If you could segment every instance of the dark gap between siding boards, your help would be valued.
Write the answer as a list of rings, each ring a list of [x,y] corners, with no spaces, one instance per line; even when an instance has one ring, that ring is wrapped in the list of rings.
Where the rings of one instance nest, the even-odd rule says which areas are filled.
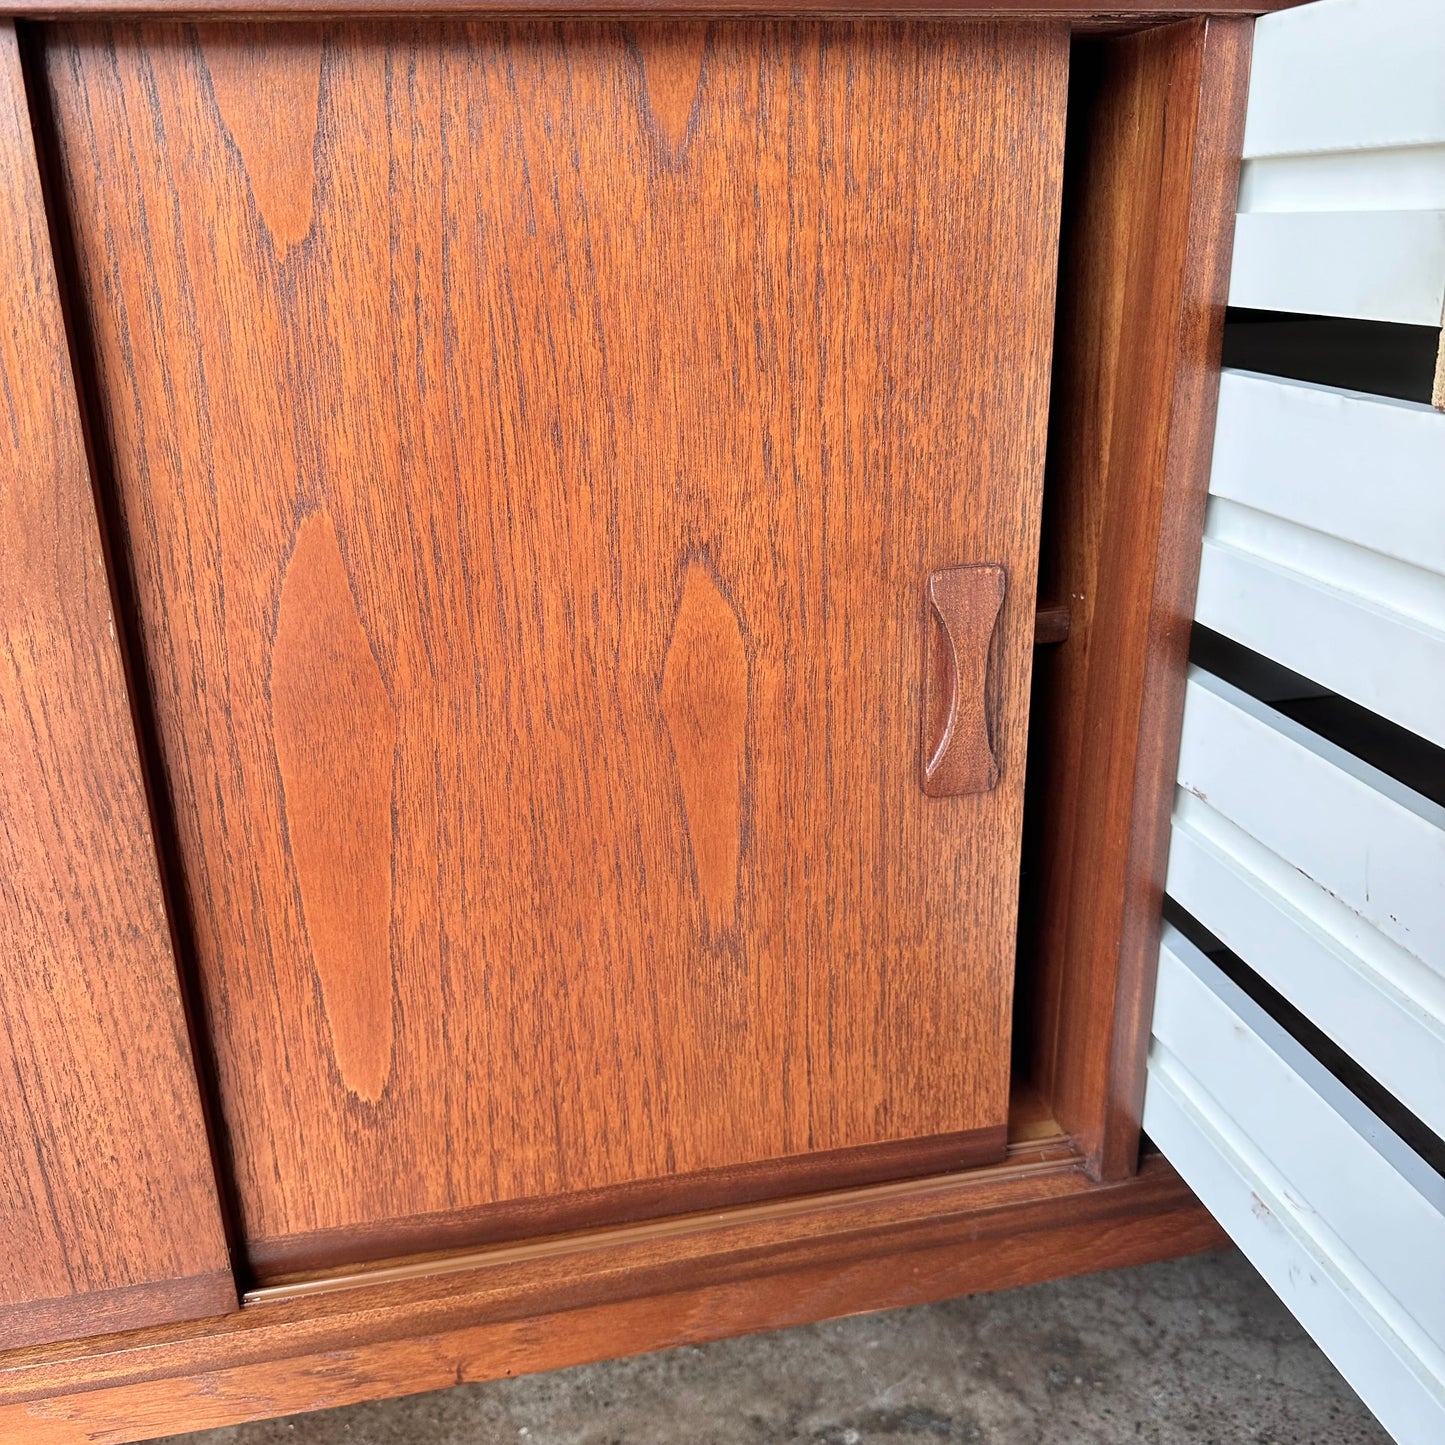
[[[1431,400],[1436,361],[1441,342],[1440,328],[1236,308],[1227,310],[1223,344],[1224,366],[1428,404]]]

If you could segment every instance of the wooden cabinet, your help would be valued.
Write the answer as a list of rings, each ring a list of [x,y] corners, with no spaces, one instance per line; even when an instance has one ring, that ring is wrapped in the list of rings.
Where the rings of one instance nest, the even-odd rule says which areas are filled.
[[[6,202],[18,228],[6,306],[38,319],[6,356],[17,474],[59,444],[60,462],[4,496],[28,542],[6,584],[0,715],[22,767],[5,786],[17,818],[64,810],[69,825],[10,828],[14,969],[0,998],[22,1072],[0,1111],[3,1156],[64,1196],[37,1229],[36,1186],[0,1202],[60,1262],[105,1231],[112,1267],[64,1278],[38,1263],[0,1301],[0,1344],[74,1340],[0,1360],[0,1419],[119,1438],[318,1404],[314,1359],[345,1347],[331,1401],[798,1320],[1205,1247],[1217,1233],[1167,1168],[1137,1163],[1141,1017],[1173,763],[1159,752],[1184,678],[1181,628],[1204,484],[1196,446],[1212,405],[1244,22],[1079,38],[1063,13],[996,19],[495,20],[345,16],[325,20],[58,19],[7,37]],[[26,1309],[115,1283],[192,1281],[149,1313],[74,1312],[38,1329]],[[55,1087],[99,1089],[125,1175],[96,1172],[97,1139]],[[108,1201],[73,1225],[64,1200],[104,1177]],[[160,1334],[81,1337],[170,1318]],[[43,676],[24,651],[56,636]]]

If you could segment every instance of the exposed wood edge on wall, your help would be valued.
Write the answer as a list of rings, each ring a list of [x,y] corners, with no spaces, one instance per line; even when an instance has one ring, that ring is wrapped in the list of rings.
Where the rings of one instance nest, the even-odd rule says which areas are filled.
[[[116,1442],[548,1369],[882,1308],[897,1307],[1206,1250],[1223,1243],[1222,1233],[1162,1159],[1152,1158],[1136,1176],[1113,1185],[1092,1184],[1070,1165],[1004,1166],[970,1176],[855,1191],[799,1209],[774,1205],[497,1251],[489,1264],[253,1307],[219,1320],[0,1358],[0,1437],[37,1442]]]
[[[634,1182],[560,1196],[502,1202],[474,1208],[273,1240],[253,1239],[248,1246],[249,1266],[256,1277],[268,1281],[286,1274],[334,1269],[364,1261],[533,1238],[582,1229],[601,1220],[624,1224],[784,1197],[943,1174],[1000,1163],[1006,1155],[1006,1131],[1003,1125],[941,1136],[826,1151]]]
[[[1100,3],[1096,0],[955,0],[914,4],[907,0],[631,0],[631,4],[609,0],[423,0],[11,0],[2,13],[15,17],[34,19],[165,16],[182,19],[271,17],[278,18],[366,17],[441,15],[505,18],[534,17],[637,18],[675,16],[702,18],[750,17],[1051,19],[1076,21],[1089,27],[1176,21],[1181,16],[1253,16],[1294,6],[1304,0],[1155,0],[1142,4]]]
[[[1244,113],[1251,28],[1244,20],[1200,20],[1078,46],[1070,144],[1076,194],[1064,240],[1050,471],[1046,492],[1042,595],[1068,602],[1073,618],[1069,641],[1038,661],[1043,676],[1037,790],[1043,809],[1035,1057],[1040,1084],[1059,1123],[1077,1136],[1089,1169],[1097,1178],[1120,1178],[1135,1166],[1147,1035],[1193,597],[1197,583]]]

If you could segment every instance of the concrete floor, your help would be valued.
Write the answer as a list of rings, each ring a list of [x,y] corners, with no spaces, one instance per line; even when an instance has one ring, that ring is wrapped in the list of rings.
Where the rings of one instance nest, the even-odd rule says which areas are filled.
[[[1243,1258],[1231,1252],[646,1356],[629,1360],[173,1438],[191,1445],[707,1445],[945,1445],[1330,1445],[1388,1445],[1388,1437]]]

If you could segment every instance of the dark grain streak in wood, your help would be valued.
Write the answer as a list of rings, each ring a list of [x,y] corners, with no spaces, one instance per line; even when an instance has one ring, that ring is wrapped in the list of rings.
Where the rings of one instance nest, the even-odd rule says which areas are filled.
[[[749,663],[737,615],[705,564],[694,559],[687,566],[662,673],[661,708],[672,743],[696,882],[709,934],[719,935],[735,927],[743,836],[743,800],[746,793]],[[681,144],[675,124],[668,137],[674,146]]]

